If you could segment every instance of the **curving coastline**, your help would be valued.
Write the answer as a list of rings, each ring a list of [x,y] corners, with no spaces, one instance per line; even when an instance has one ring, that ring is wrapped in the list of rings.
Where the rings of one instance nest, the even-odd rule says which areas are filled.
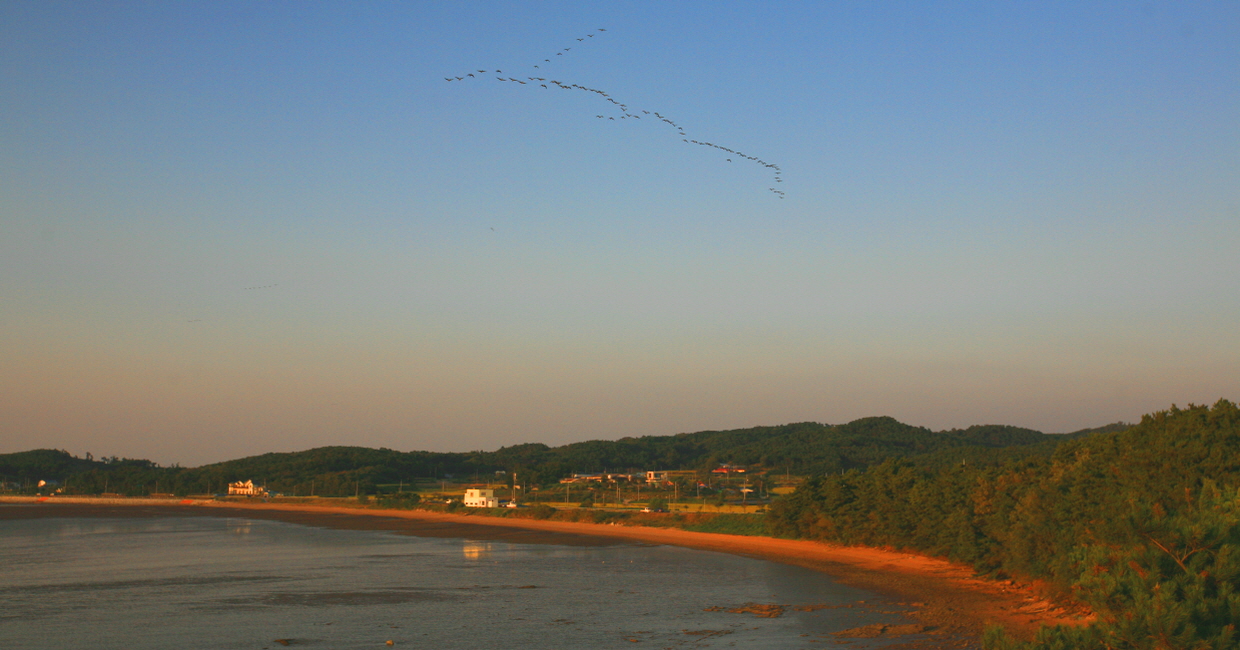
[[[0,508],[0,519],[58,516],[253,516],[313,526],[391,531],[422,536],[496,539],[520,543],[583,544],[635,543],[663,544],[733,554],[805,567],[828,575],[839,582],[905,600],[916,618],[942,642],[929,647],[959,647],[962,638],[976,641],[987,624],[1000,624],[1018,637],[1031,638],[1040,625],[1088,623],[1084,616],[1058,608],[1040,596],[1034,586],[978,578],[968,566],[915,554],[865,547],[845,547],[810,541],[694,532],[677,529],[448,514],[426,511],[279,503],[243,503],[188,499],[54,497],[56,498],[0,497],[0,503],[38,505],[31,508]]]

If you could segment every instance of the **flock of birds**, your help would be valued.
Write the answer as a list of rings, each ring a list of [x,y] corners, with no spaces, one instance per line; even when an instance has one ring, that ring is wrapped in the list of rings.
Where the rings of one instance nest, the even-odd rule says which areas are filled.
[[[666,124],[676,131],[684,143],[716,149],[736,157],[759,165],[773,171],[773,181],[776,185],[767,189],[781,199],[785,198],[785,192],[777,188],[783,181],[781,168],[756,156],[749,155],[715,143],[690,139],[682,126],[668,117],[658,112],[641,109],[630,110],[628,105],[614,98],[602,90],[573,83],[568,83],[546,77],[527,75],[523,79],[505,75],[501,69],[493,70],[476,70],[461,76],[443,77],[446,82],[456,82],[483,78],[477,75],[494,75],[498,82],[540,87],[547,90],[556,89],[591,93],[619,109],[619,115],[596,114],[596,118],[613,121],[622,120],[654,119]],[[601,28],[576,40],[581,43],[607,31]],[[563,56],[574,48],[566,47],[551,56]],[[543,63],[548,64],[553,63],[553,57],[543,58]],[[733,158],[727,157],[726,162],[733,162]],[[540,64],[532,67],[541,70]]]

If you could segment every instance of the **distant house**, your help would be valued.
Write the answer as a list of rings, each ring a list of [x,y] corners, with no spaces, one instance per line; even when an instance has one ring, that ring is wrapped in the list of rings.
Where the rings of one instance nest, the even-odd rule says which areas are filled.
[[[667,483],[678,477],[691,477],[696,476],[696,471],[692,470],[662,470],[658,471],[646,471],[646,482],[650,484]]]
[[[601,473],[585,474],[577,473],[579,474],[574,474],[570,477],[560,480],[560,483],[565,484],[577,483],[600,482],[604,480],[605,476]]]
[[[251,479],[244,482],[239,482],[229,483],[228,488],[228,493],[231,497],[233,495],[252,496],[262,496],[267,494],[266,488],[256,485]]]
[[[463,501],[464,505],[468,507],[474,507],[493,508],[498,507],[499,503],[492,489],[467,489]]]
[[[52,480],[52,479],[38,481],[38,494],[43,494],[43,490],[49,491],[53,494],[60,494],[65,490],[61,486],[61,481]]]

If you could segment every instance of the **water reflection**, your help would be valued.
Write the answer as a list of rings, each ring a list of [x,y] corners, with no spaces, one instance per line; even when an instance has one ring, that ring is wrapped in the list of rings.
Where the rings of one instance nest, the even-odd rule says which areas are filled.
[[[163,519],[72,520],[61,518],[0,523],[0,636],[4,650],[33,650],[56,638],[58,647],[202,650],[272,646],[271,638],[316,648],[371,648],[391,638],[396,646],[467,650],[588,647],[594,650],[633,649],[635,640],[651,647],[736,647],[751,650],[809,649],[811,642],[835,642],[834,632],[870,625],[909,622],[882,604],[876,595],[835,584],[816,573],[734,556],[662,546],[547,546],[496,541],[406,537],[382,532],[314,528],[263,520],[168,517]],[[852,650],[873,650],[900,642],[898,638],[852,640]],[[776,618],[756,617],[749,605],[781,607],[785,615]],[[66,534],[76,530],[89,533],[115,526],[109,537]],[[465,607],[487,615],[461,619]]]
[[[462,549],[464,558],[468,560],[477,560],[488,559],[492,554],[494,547],[493,543],[469,540],[465,540]]]

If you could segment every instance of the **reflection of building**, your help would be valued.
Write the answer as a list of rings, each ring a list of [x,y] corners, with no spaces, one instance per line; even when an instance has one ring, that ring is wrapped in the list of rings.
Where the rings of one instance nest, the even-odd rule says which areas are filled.
[[[488,542],[479,542],[466,540],[463,545],[462,551],[465,559],[472,560],[478,560],[490,557],[492,549],[492,544]]]
[[[490,489],[467,489],[463,501],[464,505],[468,507],[486,507],[491,508],[498,507],[498,500],[494,495],[494,490]]]
[[[266,494],[266,488],[254,484],[253,480],[248,480],[244,482],[239,482],[229,483],[228,488],[228,495],[257,496],[261,496]]]

